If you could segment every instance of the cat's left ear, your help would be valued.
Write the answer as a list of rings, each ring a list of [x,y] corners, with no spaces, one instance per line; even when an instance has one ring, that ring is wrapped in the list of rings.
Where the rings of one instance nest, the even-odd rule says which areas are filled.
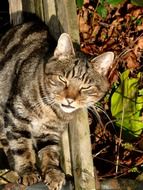
[[[68,35],[70,34],[64,33],[63,32],[58,40],[57,46],[54,52],[54,57],[58,58],[60,60],[65,59],[71,56],[71,55],[75,55],[73,44],[70,36]]]
[[[95,70],[96,71],[100,73],[101,75],[106,76],[108,72],[110,67],[113,65],[114,57],[114,53],[112,52],[106,52],[96,57],[91,60],[91,64],[92,64]]]

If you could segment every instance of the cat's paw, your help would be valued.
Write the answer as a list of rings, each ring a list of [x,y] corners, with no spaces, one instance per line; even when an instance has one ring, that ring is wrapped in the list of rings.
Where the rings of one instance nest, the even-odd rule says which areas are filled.
[[[41,181],[41,175],[40,177],[39,173],[35,172],[31,173],[28,173],[23,175],[19,177],[18,182],[20,184],[21,184],[25,186],[29,186],[33,184],[37,183]]]
[[[48,187],[49,190],[61,190],[63,185],[65,184],[65,174],[61,171],[57,169],[50,169],[45,176],[45,180],[44,181]]]

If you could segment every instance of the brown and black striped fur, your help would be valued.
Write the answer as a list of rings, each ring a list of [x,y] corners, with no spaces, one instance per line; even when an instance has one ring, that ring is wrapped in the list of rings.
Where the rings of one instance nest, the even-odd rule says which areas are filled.
[[[113,52],[107,52],[94,59],[90,63],[82,58],[76,58],[71,40],[68,34],[65,33],[61,35],[56,48],[51,57],[49,51],[48,33],[44,25],[37,23],[25,23],[10,30],[2,39],[0,43],[0,130],[1,142],[5,148],[6,155],[9,155],[10,164],[18,173],[21,177],[19,182],[27,186],[42,180],[48,184],[49,189],[53,189],[60,190],[64,181],[64,175],[60,169],[59,159],[60,153],[60,140],[63,130],[70,120],[74,118],[74,114],[81,108],[91,106],[101,98],[108,89],[108,84],[107,79],[105,76],[113,61]],[[40,164],[40,170],[37,169],[36,161],[38,157]]]

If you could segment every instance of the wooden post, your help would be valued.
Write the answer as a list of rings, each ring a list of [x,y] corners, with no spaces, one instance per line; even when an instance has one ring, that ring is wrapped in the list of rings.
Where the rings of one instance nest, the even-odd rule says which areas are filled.
[[[36,11],[35,8],[36,10],[35,4],[35,0],[27,0],[29,1],[25,0],[20,0],[18,1],[22,1],[23,12],[24,11],[32,13],[36,13]],[[13,0],[8,0],[11,1]],[[40,0],[38,0],[38,1],[39,1]]]
[[[14,25],[20,24],[21,23],[23,19],[22,16],[22,12],[23,8],[22,5],[22,1],[20,0],[9,0],[9,8],[10,18],[10,22]]]
[[[69,128],[70,134],[70,144],[71,150],[72,164],[72,168],[74,177],[75,185],[75,190],[95,190],[95,179],[94,174],[93,161],[91,151],[91,145],[89,127],[88,121],[87,110],[85,109],[86,110],[82,109],[84,110],[79,111],[77,115],[76,115],[74,119],[70,124]]]

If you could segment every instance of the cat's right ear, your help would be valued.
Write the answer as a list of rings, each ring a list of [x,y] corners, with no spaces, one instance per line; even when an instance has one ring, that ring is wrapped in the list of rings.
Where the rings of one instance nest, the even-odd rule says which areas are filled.
[[[114,62],[114,53],[112,52],[106,52],[104,53],[103,53],[100,55],[92,59],[91,62],[95,70],[101,74],[102,76],[106,76],[108,72],[109,68],[111,68]]]
[[[54,57],[58,58],[60,60],[65,59],[71,56],[75,55],[75,53],[72,41],[70,36],[68,36],[70,35],[66,33],[62,33],[58,41],[57,46],[54,52]]]

